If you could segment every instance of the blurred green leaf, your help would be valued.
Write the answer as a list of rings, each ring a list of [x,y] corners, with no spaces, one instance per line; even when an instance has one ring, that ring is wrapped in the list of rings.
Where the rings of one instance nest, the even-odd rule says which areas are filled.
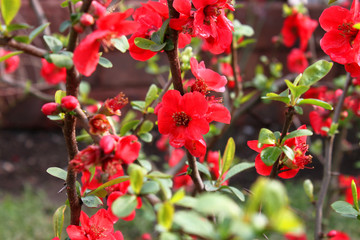
[[[102,200],[98,197],[94,195],[88,195],[86,196],[81,198],[82,203],[88,207],[92,208],[96,208],[102,205],[103,205],[103,204]]]
[[[168,230],[171,228],[173,220],[175,210],[173,206],[170,202],[166,202],[162,204],[161,204],[158,211],[157,216],[158,223],[167,230]]]
[[[66,55],[62,54],[49,54],[49,57],[53,64],[60,68],[65,67],[66,69],[70,69],[73,65],[73,61],[72,58]]]
[[[54,235],[60,239],[61,239],[61,235],[63,227],[64,219],[64,214],[66,209],[66,205],[62,205],[56,210],[53,216],[53,221]]]
[[[286,145],[282,146],[281,147],[281,148],[284,153],[287,157],[288,159],[293,160],[295,156],[295,154],[293,150],[289,147]]]
[[[123,195],[119,197],[112,203],[111,209],[114,214],[115,215],[120,218],[125,217],[131,214],[133,210],[135,210],[136,207],[138,203],[137,204],[137,199],[135,195]]]
[[[286,135],[283,139],[282,142],[284,142],[289,139],[297,137],[305,136],[309,136],[313,135],[312,131],[311,131],[307,129],[297,129],[299,130],[295,130]]]
[[[101,191],[101,190],[116,184],[127,181],[129,180],[129,176],[122,176],[117,178],[116,178],[109,181],[101,185],[97,188],[93,190],[88,193],[84,194],[87,195],[95,194],[99,191]]]
[[[239,173],[250,168],[254,167],[255,165],[255,163],[243,162],[241,163],[239,163],[230,168],[225,177],[224,178],[223,182],[229,179]]]
[[[99,65],[100,65],[105,68],[112,68],[113,66],[113,64],[107,59],[103,57],[99,57]]]
[[[136,164],[130,164],[128,167],[128,171],[130,179],[130,185],[136,194],[139,194],[143,185],[144,181],[145,173],[146,175],[146,170],[140,166]]]
[[[177,211],[174,216],[174,223],[176,223],[185,233],[192,234],[208,239],[212,239],[215,234],[214,228],[210,221],[205,217],[204,217],[197,213],[192,211]]]
[[[137,37],[134,39],[134,42],[137,47],[142,48],[140,49],[150,50],[150,46],[155,45],[157,44],[153,41],[148,39]]]
[[[332,208],[338,213],[345,216],[349,216],[356,217],[359,215],[360,215],[360,212],[355,209],[354,208],[350,203],[343,201],[337,201],[332,204],[331,205]]]
[[[152,130],[154,125],[153,122],[149,120],[145,120],[141,126],[138,133],[139,134],[147,133],[151,131]]]
[[[151,86],[150,86],[145,98],[145,107],[149,106],[153,101],[157,99],[158,95],[158,88],[155,84],[151,84]]]
[[[353,197],[354,207],[358,212],[360,211],[359,207],[358,196],[357,189],[354,179],[353,179],[351,183],[352,195]]]
[[[148,194],[156,194],[160,189],[160,188],[159,184],[155,181],[146,181],[143,185],[141,190],[140,193],[141,194],[143,195]]]
[[[112,38],[111,41],[116,49],[123,53],[125,53],[129,48],[129,44],[127,39],[126,36],[122,35],[124,36],[122,36],[118,38]]]
[[[0,57],[0,62],[2,62],[8,59],[13,56],[18,55],[24,52],[22,51],[14,51],[16,52],[12,52],[3,56]]]
[[[21,0],[1,0],[1,11],[3,19],[6,25],[8,26],[17,14],[20,8],[21,4]]]
[[[220,177],[230,168],[234,159],[235,153],[235,142],[233,138],[231,136],[228,140],[222,159],[222,163],[220,166]]]
[[[51,24],[49,23],[45,23],[39,26],[35,29],[29,34],[29,43],[31,43],[39,34],[45,30],[45,28],[49,26]]]
[[[60,51],[63,47],[63,46],[62,42],[58,39],[52,36],[44,35],[43,38],[45,41],[50,50],[54,53],[56,53]]]
[[[7,26],[7,31],[9,32],[18,30],[31,28],[31,26],[27,24],[21,23],[19,24],[11,24]]]
[[[127,132],[134,129],[135,127],[136,126],[137,126],[140,121],[141,120],[133,120],[131,121],[130,121],[126,123],[123,125],[122,126],[120,130],[120,136],[124,136]]]

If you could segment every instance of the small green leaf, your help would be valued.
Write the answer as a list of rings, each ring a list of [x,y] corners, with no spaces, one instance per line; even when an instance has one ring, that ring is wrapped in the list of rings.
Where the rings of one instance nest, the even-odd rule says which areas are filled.
[[[308,197],[309,197],[310,201],[313,201],[314,199],[313,190],[314,188],[312,183],[310,179],[306,179],[303,184],[303,187],[305,192]]]
[[[170,20],[169,18],[165,20],[162,25],[159,31],[160,43],[163,43],[165,34],[169,24]]]
[[[8,26],[17,14],[20,8],[21,4],[21,0],[1,0],[1,10],[2,16],[6,25]]]
[[[354,208],[358,211],[360,211],[359,208],[358,197],[357,188],[354,180],[353,179],[351,183],[352,193],[354,205]]]
[[[220,167],[220,177],[226,172],[227,172],[230,167],[231,166],[234,159],[235,153],[235,148],[236,148],[234,139],[231,136],[228,140],[222,159],[222,164]]]
[[[282,149],[278,147],[274,146],[275,147],[268,147],[262,150],[260,156],[262,161],[268,166],[272,166],[278,158],[282,152]]]
[[[214,229],[214,228],[210,221],[205,217],[204,217],[197,213],[192,211],[177,211],[174,216],[174,223],[176,223],[185,233],[192,234],[208,239],[212,239],[214,238],[212,237],[216,235]]]
[[[180,188],[173,196],[170,201],[172,203],[176,203],[181,200],[185,197],[186,193],[184,188]]]
[[[55,177],[59,178],[65,181],[66,181],[67,175],[67,171],[64,170],[60,168],[56,167],[51,167],[47,169],[46,172],[51,175]]]
[[[64,214],[66,209],[66,205],[62,205],[56,210],[53,216],[53,221],[54,235],[60,239],[61,239],[61,235],[63,227],[64,219]]]
[[[338,0],[329,0],[328,2],[328,6],[329,5],[336,2]],[[353,25],[353,27],[354,27],[354,26]]]
[[[319,60],[307,68],[306,68],[300,81],[299,84],[300,85],[310,86],[314,84],[325,76],[331,69],[334,63],[323,60]]]
[[[67,68],[65,69],[70,69],[73,65],[73,63],[72,58],[66,55],[62,54],[49,54],[49,57],[52,62],[53,63],[58,67],[62,68],[63,67]]]
[[[140,193],[141,195],[152,194],[157,194],[155,193],[159,192],[160,188],[159,184],[155,181],[146,181],[143,185],[141,190]]]
[[[155,84],[151,84],[151,86],[150,86],[145,98],[145,107],[149,106],[152,102],[158,98],[158,88]]]
[[[29,38],[28,36],[20,35],[16,35],[18,36],[14,36],[13,38],[15,41],[28,44],[29,42]]]
[[[130,164],[128,168],[128,170],[130,178],[130,184],[135,193],[138,194],[140,193],[143,183],[145,174],[146,174],[146,170],[140,166],[136,164]]]
[[[31,28],[31,26],[27,24],[11,24],[7,26],[7,31],[9,31],[9,32],[18,30]]]
[[[267,99],[270,100],[283,102],[287,104],[291,101],[290,100],[288,96],[284,97],[286,96],[281,96],[277,94],[273,93],[267,93],[269,94],[265,94],[267,95],[261,98],[263,99]]]
[[[327,110],[333,110],[333,107],[331,105],[324,101],[317,99],[313,99],[310,98],[306,99],[299,99],[299,100],[297,104],[297,105],[308,104],[319,106]]]
[[[238,189],[234,187],[230,186],[223,185],[225,186],[221,186],[221,190],[227,192],[228,192],[234,195],[241,201],[245,201],[245,195]]]
[[[196,160],[196,164],[197,166],[199,171],[207,176],[208,179],[211,179],[211,174],[208,168],[203,164],[197,161]]]
[[[145,102],[143,101],[131,101],[131,103],[130,103],[133,108],[133,109],[138,110],[143,112],[145,108]]]
[[[103,205],[103,204],[102,200],[98,197],[94,195],[88,195],[86,196],[81,198],[81,201],[84,202],[82,203],[88,207],[95,208],[96,208],[102,205]]]
[[[337,201],[330,205],[337,213],[344,215],[348,215],[356,217],[357,216],[360,214],[360,212],[355,209],[354,208],[350,203],[343,201]]]
[[[60,32],[62,33],[72,25],[71,21],[69,20],[65,20],[67,21],[64,21],[60,24],[59,31]]]
[[[12,52],[3,56],[0,57],[0,62],[4,61],[8,59],[13,56],[18,55],[24,52],[22,51],[14,51],[16,52]]]
[[[111,209],[114,214],[115,215],[120,218],[123,217],[125,217],[131,214],[134,209],[136,208],[137,204],[137,199],[135,195],[122,195],[114,201],[111,207]]]
[[[125,53],[129,48],[129,44],[127,39],[124,35],[119,38],[112,38],[111,41],[116,49],[123,53]]]
[[[40,33],[44,31],[46,27],[48,27],[50,23],[45,23],[41,25],[32,31],[29,35],[29,43],[31,43]]]
[[[293,150],[289,147],[286,145],[285,145],[281,147],[282,150],[287,157],[288,159],[293,160],[295,156],[295,154]]]
[[[100,57],[99,60],[99,65],[100,65],[105,68],[112,68],[113,66],[113,64],[107,59],[103,57]]]
[[[137,36],[134,40],[135,45],[140,48],[142,48],[140,49],[150,50],[150,46],[157,44],[153,41],[148,39],[138,37]]]
[[[55,101],[56,103],[61,104],[61,99],[66,96],[66,92],[62,90],[57,90],[55,94]]]
[[[161,204],[157,214],[157,219],[159,224],[167,230],[168,230],[171,228],[173,220],[175,210],[173,205],[169,202],[164,202],[166,203]]]
[[[284,142],[289,139],[297,137],[305,136],[309,136],[313,135],[312,131],[311,131],[307,129],[297,129],[299,130],[295,130],[286,135],[283,139],[282,142]]]
[[[148,133],[143,133],[139,134],[140,139],[145,142],[149,143],[152,142],[153,138],[152,134],[147,132]]]
[[[270,130],[265,128],[261,128],[259,135],[258,142],[262,144],[275,144],[276,139],[274,133]]]
[[[197,201],[193,208],[195,210],[206,215],[216,215],[232,217],[238,216],[241,212],[240,208],[232,199],[225,195],[217,192],[208,192],[197,196]]]
[[[303,115],[303,111],[302,107],[298,106],[294,106],[295,112],[300,115]]]
[[[80,85],[79,86],[79,92],[81,96],[88,96],[90,92],[91,88],[90,84],[89,83],[85,81],[81,81]]]
[[[138,133],[140,134],[150,132],[153,128],[154,125],[152,121],[148,120],[145,120],[141,126],[139,131]]]
[[[151,179],[161,178],[164,179],[171,179],[172,177],[172,176],[158,171],[154,171],[150,173],[145,176]]]
[[[58,39],[52,36],[44,35],[43,37],[47,45],[52,52],[56,53],[60,51],[63,47],[63,46],[62,42]]]
[[[298,98],[307,91],[309,90],[310,86],[306,86],[302,85],[298,86],[293,85],[290,81],[286,80],[285,81],[292,94],[293,99],[297,99]]]
[[[230,168],[225,177],[223,181],[223,182],[226,181],[237,174],[243,171],[253,167],[255,166],[255,163],[243,162],[241,163],[239,163]]]
[[[128,131],[132,130],[137,126],[140,121],[138,120],[134,120],[130,121],[126,123],[121,127],[120,132],[120,136],[124,136]]]
[[[94,195],[98,192],[107,187],[109,187],[116,184],[127,181],[129,180],[129,176],[123,176],[116,178],[109,181],[101,185],[97,188],[93,190],[88,193],[85,194],[85,196],[90,195]]]
[[[150,45],[149,50],[154,51],[152,52],[157,52],[163,50],[167,43],[166,42],[161,44],[156,44],[156,43],[152,45]]]

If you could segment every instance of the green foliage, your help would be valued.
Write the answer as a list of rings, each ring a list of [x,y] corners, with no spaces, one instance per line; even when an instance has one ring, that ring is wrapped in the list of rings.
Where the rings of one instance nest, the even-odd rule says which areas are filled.
[[[49,23],[45,23],[41,25],[32,31],[29,35],[29,39],[28,43],[30,43],[41,33],[45,30],[45,28],[49,26],[51,24]]]
[[[63,229],[64,219],[64,214],[66,209],[66,205],[62,205],[56,210],[53,216],[53,220],[54,234],[55,236],[60,238],[61,240],[61,234]]]
[[[233,138],[229,138],[222,158],[219,164],[220,168],[220,178],[222,177],[225,172],[227,172],[230,167],[231,166],[234,159],[235,153],[235,142]]]
[[[272,147],[268,147],[262,150],[260,156],[262,161],[268,166],[272,166],[279,157],[283,151],[282,150],[280,147],[274,146]]]
[[[24,52],[20,51],[15,51],[13,52],[12,52],[3,56],[0,57],[0,62],[2,62],[13,56],[18,55]]]
[[[129,48],[129,44],[127,39],[126,36],[122,36],[118,38],[112,38],[111,41],[116,49],[123,53],[125,53]]]
[[[99,65],[100,65],[105,68],[112,68],[113,66],[113,64],[107,59],[103,57],[100,57],[99,60]]]
[[[17,14],[20,8],[21,4],[21,0],[1,0],[1,9],[2,17],[6,25],[9,25]]]
[[[261,128],[259,134],[258,142],[262,144],[275,144],[276,140],[276,138],[274,134],[271,130],[265,128]]]
[[[137,201],[136,196],[132,195],[122,195],[113,202],[112,207],[112,211],[116,216],[121,217],[125,217],[129,215],[134,210],[137,205]]]
[[[65,181],[66,181],[67,175],[67,171],[64,170],[60,168],[56,167],[51,167],[46,170],[47,172],[48,173],[53,176],[61,179]]]

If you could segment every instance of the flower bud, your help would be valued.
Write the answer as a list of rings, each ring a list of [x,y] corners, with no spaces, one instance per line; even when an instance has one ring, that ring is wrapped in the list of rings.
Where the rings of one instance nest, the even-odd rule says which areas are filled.
[[[53,102],[49,103],[47,103],[42,106],[41,110],[44,114],[48,116],[49,115],[55,115],[59,113],[59,108],[58,110],[59,105],[57,103]]]
[[[96,114],[90,119],[89,123],[90,129],[90,133],[96,135],[100,135],[105,133],[109,131],[111,127],[110,123],[104,114]]]
[[[73,29],[78,33],[80,33],[84,32],[84,26],[79,22],[73,25]]]
[[[85,26],[89,26],[94,24],[95,21],[93,16],[92,15],[88,13],[84,13],[81,17],[80,19],[80,23]]]
[[[61,99],[61,107],[66,111],[73,111],[79,104],[79,103],[76,97],[72,96],[68,95],[70,96],[66,96]]]

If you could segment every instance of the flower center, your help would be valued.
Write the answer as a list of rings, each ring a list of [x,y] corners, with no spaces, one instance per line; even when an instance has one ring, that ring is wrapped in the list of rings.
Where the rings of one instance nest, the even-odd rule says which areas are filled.
[[[359,31],[359,30],[356,29],[352,27],[354,23],[350,22],[346,22],[341,25],[338,26],[338,30],[342,32],[341,35],[345,37],[349,40],[351,46],[352,46],[355,39]]]
[[[193,85],[191,86],[191,90],[192,92],[196,91],[202,93],[200,94],[206,95],[208,92],[208,87],[206,83],[201,79],[197,79]]]
[[[172,116],[172,118],[173,118],[176,125],[177,126],[183,126],[187,127],[190,121],[191,121],[191,117],[188,115],[183,111],[179,112],[175,112]]]

